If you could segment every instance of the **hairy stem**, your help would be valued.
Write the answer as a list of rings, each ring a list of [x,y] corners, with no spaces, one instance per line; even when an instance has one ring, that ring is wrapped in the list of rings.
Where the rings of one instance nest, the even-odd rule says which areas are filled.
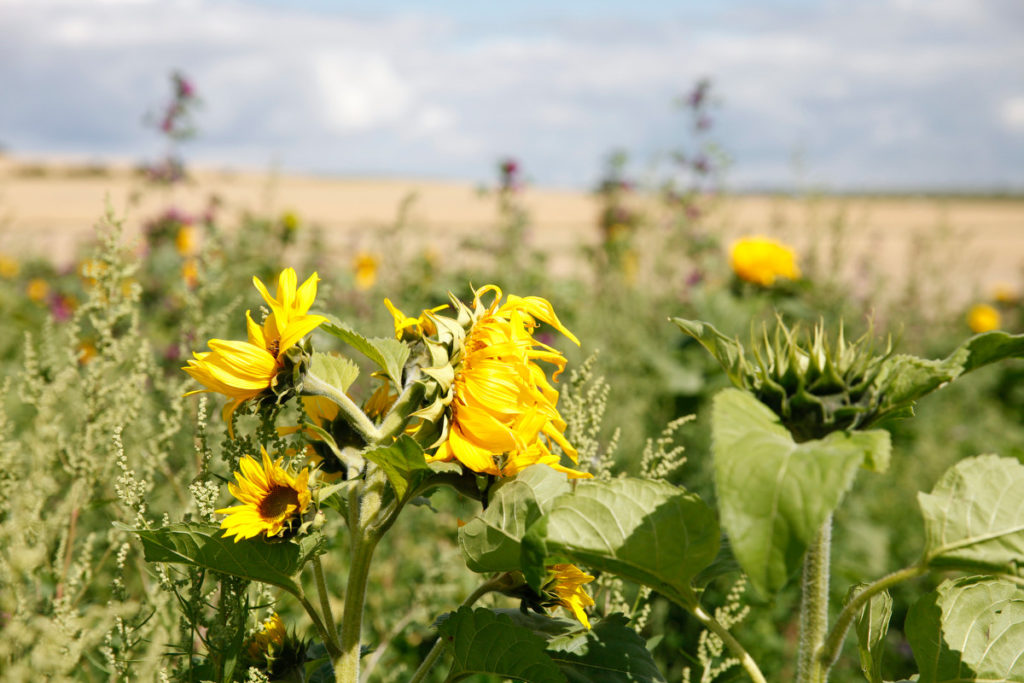
[[[317,590],[319,597],[321,610],[324,622],[324,626],[333,644],[340,653],[341,648],[338,639],[338,634],[329,600],[329,596],[322,566],[319,556],[314,556],[312,562]]]
[[[840,613],[835,624],[829,632],[818,654],[817,658],[826,676],[828,671],[838,658],[839,652],[847,634],[850,626],[865,604],[875,595],[886,590],[896,584],[922,575],[927,572],[927,568],[920,563],[894,572],[870,584],[857,594],[843,609]]]
[[[831,540],[832,518],[831,513],[826,519],[814,540],[807,549],[803,565],[799,644],[797,670],[797,683],[824,683],[827,676],[827,670],[817,656],[819,649],[823,646],[828,628],[829,584],[829,571]]]
[[[509,585],[507,574],[502,574],[483,583],[466,598],[459,606],[472,606],[475,602],[488,593],[501,589]],[[409,683],[420,683],[430,671],[443,651],[443,640],[439,637],[435,642],[428,654],[417,669]]]
[[[341,654],[336,643],[336,635],[329,634],[325,625],[321,617],[312,603],[308,600],[300,587],[298,592],[289,591],[295,596],[310,617],[328,652],[328,655],[333,659],[337,658]]]
[[[707,628],[720,638],[733,654],[739,660],[741,665],[754,683],[768,683],[754,660],[745,649],[725,627],[697,605],[688,607],[692,614]]]
[[[370,467],[367,472],[362,486],[363,492],[358,508],[358,519],[350,519],[352,553],[341,627],[341,652],[339,657],[333,659],[336,680],[340,683],[359,683],[359,671],[362,623],[366,589],[373,554],[380,537],[372,528],[380,510],[382,501],[381,494],[387,483],[385,475],[377,468]]]

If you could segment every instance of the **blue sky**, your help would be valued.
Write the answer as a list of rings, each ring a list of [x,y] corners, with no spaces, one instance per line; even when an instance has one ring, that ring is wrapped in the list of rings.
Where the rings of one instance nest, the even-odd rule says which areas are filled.
[[[717,99],[712,136],[733,160],[726,179],[730,188],[813,187],[834,190],[883,189],[1024,189],[1024,4],[1016,0],[877,0],[670,2],[593,0],[494,2],[333,2],[322,0],[0,0],[0,143],[13,153],[144,159],[161,154],[161,142],[141,121],[167,97],[169,71],[181,68],[194,80],[204,101],[197,120],[202,135],[184,148],[187,159],[208,163],[329,173],[490,180],[498,157],[516,156],[534,183],[585,188],[593,184],[610,149],[628,149],[638,174],[656,166],[666,151],[688,145],[686,120],[672,103],[700,77],[712,78]]]

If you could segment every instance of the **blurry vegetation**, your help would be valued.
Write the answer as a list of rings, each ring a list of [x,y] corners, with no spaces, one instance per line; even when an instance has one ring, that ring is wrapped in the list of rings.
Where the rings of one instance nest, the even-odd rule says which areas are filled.
[[[72,268],[0,254],[0,309],[6,322],[0,345],[3,385],[0,419],[0,674],[3,680],[154,680],[184,669],[188,654],[217,634],[217,623],[183,631],[176,605],[218,601],[226,589],[212,578],[144,566],[139,547],[111,523],[135,524],[139,516],[200,515],[202,495],[192,478],[226,450],[218,398],[182,398],[194,385],[179,368],[209,337],[244,338],[243,312],[254,305],[247,286],[254,274],[269,282],[285,266],[323,277],[317,307],[388,337],[393,321],[382,302],[385,296],[409,312],[445,303],[448,290],[468,299],[470,284],[496,283],[506,291],[536,294],[549,299],[583,348],[566,347],[570,370],[586,363],[586,376],[561,380],[574,440],[586,443],[617,472],[640,473],[645,444],[681,416],[698,416],[669,435],[671,444],[686,446],[686,464],[663,475],[713,501],[715,496],[709,453],[709,401],[727,382],[715,361],[667,320],[669,316],[711,321],[726,334],[746,340],[778,312],[788,321],[845,323],[850,339],[869,329],[893,336],[899,351],[942,357],[969,333],[966,314],[917,286],[943,278],[924,248],[906,293],[894,298],[869,271],[853,296],[839,279],[846,216],[822,217],[820,231],[837,250],[826,254],[818,245],[799,257],[804,276],[766,286],[737,278],[712,221],[727,160],[712,143],[714,96],[708,81],[680,99],[695,144],[672,153],[659,178],[633,179],[625,152],[611,155],[597,191],[601,204],[594,248],[579,255],[594,267],[580,277],[552,274],[547,255],[530,246],[521,167],[512,158],[501,162],[494,196],[500,218],[454,255],[412,248],[411,197],[366,254],[342,256],[324,249],[322,237],[300,211],[228,219],[215,199],[198,215],[171,206],[147,221],[142,251],[128,254],[119,241],[118,219],[112,215]],[[921,523],[913,493],[930,488],[942,471],[964,456],[992,452],[1024,460],[1024,363],[1012,362],[984,370],[921,403],[914,421],[891,423],[894,455],[888,475],[865,473],[836,515],[834,604],[849,584],[909,564],[921,553]],[[461,562],[456,540],[460,500],[416,509],[383,544],[371,583],[366,630],[373,681],[406,680],[430,647],[433,620],[467,595],[477,583]],[[775,680],[790,680],[797,625],[783,621],[795,613],[796,585],[764,605],[748,593],[753,610],[737,628],[738,637]],[[654,594],[642,631],[670,682],[698,661],[700,624]],[[151,120],[167,138],[169,152],[145,171],[154,184],[174,183],[186,176],[176,145],[193,134],[194,87],[176,74],[173,104]],[[894,591],[894,619],[884,658],[884,677],[897,681],[915,670],[900,628],[917,585]],[[1024,305],[1010,289],[989,301],[1006,331],[1024,332]],[[862,681],[853,638],[831,680]],[[736,582],[736,574],[712,582],[707,603],[725,605]],[[274,610],[299,618],[296,604],[261,605],[264,617]],[[328,554],[325,571],[343,573],[337,555]],[[102,176],[107,169],[93,164],[75,173]],[[470,251],[474,268],[451,267]],[[44,174],[46,169],[22,165],[18,174]],[[586,424],[596,404],[602,409],[598,424]],[[740,680],[735,667],[719,680]]]

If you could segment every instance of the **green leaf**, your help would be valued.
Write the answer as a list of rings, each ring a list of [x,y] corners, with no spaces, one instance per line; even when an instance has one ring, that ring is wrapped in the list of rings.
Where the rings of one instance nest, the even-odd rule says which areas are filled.
[[[402,370],[410,355],[410,348],[406,343],[394,338],[367,338],[352,329],[346,324],[339,321],[322,323],[321,329],[335,336],[354,348],[364,355],[384,371],[397,388],[402,386]]]
[[[884,403],[879,408],[879,415],[893,413],[898,414],[912,407],[913,402],[964,374],[980,367],[1012,357],[1024,357],[1024,335],[1012,335],[997,330],[974,336],[959,346],[943,360],[928,360],[906,355],[896,355],[884,361],[874,383],[884,391]]]
[[[1024,560],[1024,467],[1017,459],[983,455],[963,460],[948,470],[936,485],[931,494],[919,493],[918,498],[925,520],[926,536],[925,560],[934,567],[957,567],[994,572],[1020,574]]]
[[[248,539],[236,542],[221,535],[221,529],[212,525],[179,523],[157,529],[137,529],[121,527],[139,536],[143,544],[145,560],[152,562],[184,563],[251,580],[278,586],[295,594],[300,589],[293,578],[312,556],[321,552],[323,539],[318,536],[305,536],[301,542],[287,541],[271,542],[261,539]]]
[[[593,624],[592,630],[579,630],[548,642],[548,653],[563,671],[569,683],[615,683],[630,681],[645,683],[664,682],[664,678],[659,671],[645,642],[638,634],[627,626],[627,620],[622,614],[616,614]]]
[[[680,604],[693,605],[696,599],[690,584],[693,577],[715,559],[719,544],[719,528],[712,511],[698,496],[664,482],[629,478],[606,481],[581,481],[574,493],[561,496],[554,501],[549,512],[532,525],[523,539],[523,570],[531,586],[539,591],[545,572],[544,567],[563,561],[576,562],[601,571],[607,571],[652,588]]]
[[[414,489],[427,477],[434,472],[426,463],[423,449],[416,441],[407,435],[402,434],[393,444],[364,452],[363,457],[381,467],[399,498],[403,498],[410,489]]]
[[[310,371],[321,379],[337,388],[341,393],[345,393],[359,375],[359,368],[353,361],[345,357],[315,351],[310,362]]]
[[[545,651],[545,641],[527,628],[514,624],[508,616],[496,614],[490,610],[462,607],[439,624],[440,637],[454,659],[447,681],[457,681],[475,674],[489,674],[531,683],[566,683],[566,678]]]
[[[459,529],[459,543],[469,569],[476,572],[508,571],[520,569],[521,541],[529,525],[545,513],[554,499],[571,489],[564,473],[560,473],[545,465],[535,465],[525,469],[514,478],[502,481],[491,494],[488,506],[483,512]]]
[[[881,671],[881,662],[885,647],[885,640],[892,614],[892,598],[886,590],[875,595],[865,604],[857,618],[855,626],[862,670],[870,683],[883,683]],[[862,584],[852,588],[848,596],[848,603],[866,586]]]
[[[589,631],[577,621],[517,610],[494,610],[499,614],[506,614],[515,624],[526,627],[547,641],[547,654],[558,664],[568,681],[575,683],[617,683],[625,681],[652,683],[664,681],[643,638],[628,626],[628,618],[617,613],[593,622]]]
[[[739,342],[723,334],[710,324],[705,322],[678,318],[670,319],[684,332],[700,343],[721,365],[732,382],[737,385],[743,385],[743,370],[746,365],[743,347]]]
[[[909,611],[905,629],[920,671],[919,683],[1024,681],[1024,588],[1011,582],[990,577],[967,577],[942,583],[937,590],[922,597]]]
[[[712,449],[722,524],[731,541],[733,553],[757,590],[766,595],[780,590],[800,566],[805,550],[851,485],[858,469],[864,462],[881,463],[888,450],[888,440],[876,432],[835,432],[823,439],[796,443],[774,413],[747,393],[736,389],[725,389],[715,397],[712,412]]]

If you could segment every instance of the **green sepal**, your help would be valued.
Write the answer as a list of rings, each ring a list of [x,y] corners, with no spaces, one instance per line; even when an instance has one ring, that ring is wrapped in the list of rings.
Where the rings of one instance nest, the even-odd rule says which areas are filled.
[[[403,434],[391,444],[363,452],[363,457],[381,467],[399,499],[404,498],[410,490],[414,490],[433,472],[426,463],[424,451],[414,439]]]

